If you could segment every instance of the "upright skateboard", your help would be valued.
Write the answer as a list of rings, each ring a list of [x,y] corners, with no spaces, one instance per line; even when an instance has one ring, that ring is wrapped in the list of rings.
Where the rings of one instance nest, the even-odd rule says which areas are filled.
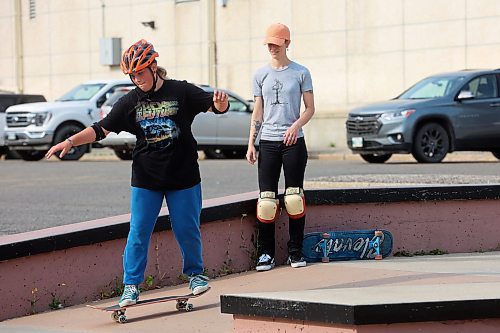
[[[358,230],[354,231],[315,232],[306,234],[303,241],[303,255],[307,262],[324,262],[346,260],[375,259],[381,259],[387,257],[392,252],[393,240],[392,235],[389,231],[383,230]]]
[[[176,296],[169,296],[151,299],[141,300],[136,303],[136,304],[125,307],[121,307],[118,305],[116,305],[105,307],[91,305],[87,305],[88,307],[99,310],[108,312],[112,312],[111,316],[116,322],[121,323],[127,323],[127,318],[125,315],[126,310],[130,308],[151,304],[167,302],[172,301],[176,301],[176,306],[177,310],[182,311],[192,311],[194,307],[193,304],[187,302],[189,299],[194,298],[201,296],[210,290],[210,288],[205,291],[197,295],[191,294]]]

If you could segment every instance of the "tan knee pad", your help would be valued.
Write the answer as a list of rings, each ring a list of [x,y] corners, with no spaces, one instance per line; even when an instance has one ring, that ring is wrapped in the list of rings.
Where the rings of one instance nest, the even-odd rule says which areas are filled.
[[[288,214],[291,218],[296,219],[303,217],[305,214],[306,209],[305,198],[303,193],[303,189],[299,187],[290,187],[285,189],[284,201],[286,209]]]
[[[264,223],[274,223],[276,219],[278,214],[279,202],[276,198],[276,194],[271,191],[265,191],[260,193],[259,198],[257,204],[257,216],[258,220]]]

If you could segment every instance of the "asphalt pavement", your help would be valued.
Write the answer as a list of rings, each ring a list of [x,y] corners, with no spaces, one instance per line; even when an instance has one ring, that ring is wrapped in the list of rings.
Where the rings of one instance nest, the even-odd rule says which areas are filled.
[[[110,149],[96,149],[77,162],[62,162],[55,159],[49,161],[27,162],[20,160],[0,160],[0,234],[11,234],[129,213],[130,177],[131,161],[120,161]],[[443,163],[435,164],[417,164],[410,155],[394,155],[386,164],[369,164],[347,150],[333,148],[321,151],[310,151],[310,158],[306,170],[305,189],[359,187],[377,187],[434,184],[500,184],[500,169],[496,158],[490,153],[454,153],[449,155]],[[200,166],[202,177],[203,199],[208,199],[258,190],[257,168],[242,160],[205,160],[200,153]],[[280,188],[284,187],[283,176],[280,182]]]

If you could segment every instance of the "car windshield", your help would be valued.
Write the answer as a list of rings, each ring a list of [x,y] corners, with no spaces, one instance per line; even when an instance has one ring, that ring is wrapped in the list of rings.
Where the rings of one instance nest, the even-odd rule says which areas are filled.
[[[83,84],[74,88],[62,96],[56,101],[74,101],[89,100],[100,90],[101,90],[104,84]]]
[[[452,92],[457,85],[464,82],[464,76],[450,76],[448,77],[445,76],[441,77],[435,77],[427,78],[417,83],[402,94],[396,99],[432,99],[446,96]]]

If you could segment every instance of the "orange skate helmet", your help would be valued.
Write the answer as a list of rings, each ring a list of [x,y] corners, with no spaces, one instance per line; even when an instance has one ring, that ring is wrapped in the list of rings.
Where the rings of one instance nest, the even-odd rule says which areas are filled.
[[[154,49],[153,45],[145,40],[141,39],[128,48],[123,54],[120,66],[124,74],[130,75],[148,67],[152,64],[159,55]]]

